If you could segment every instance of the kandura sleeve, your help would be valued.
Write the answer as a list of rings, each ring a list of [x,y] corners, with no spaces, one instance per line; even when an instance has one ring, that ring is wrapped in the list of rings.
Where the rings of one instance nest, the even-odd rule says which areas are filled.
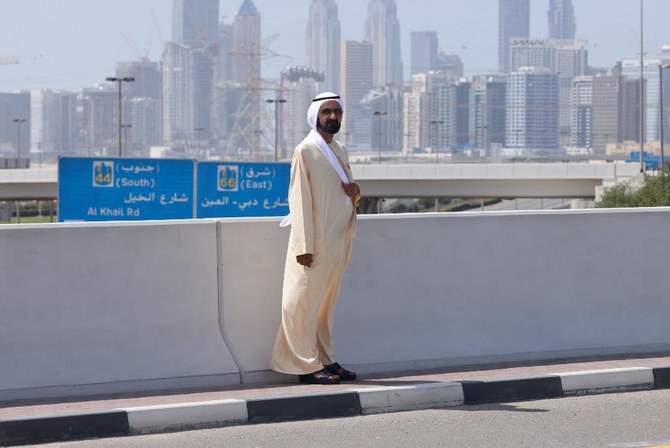
[[[314,254],[314,229],[313,206],[313,198],[311,188],[309,170],[309,165],[306,152],[301,148],[297,148],[294,154],[291,167],[291,177],[289,189],[289,204],[292,230],[291,241],[292,248],[297,255],[308,254]]]

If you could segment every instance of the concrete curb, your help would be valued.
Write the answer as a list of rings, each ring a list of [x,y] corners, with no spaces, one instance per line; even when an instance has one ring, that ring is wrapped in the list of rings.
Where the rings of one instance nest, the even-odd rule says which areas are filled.
[[[498,403],[628,391],[670,388],[670,367],[644,367],[586,371],[509,379],[451,382],[434,382],[409,386],[397,386],[351,389],[346,391],[243,400],[223,400],[159,406],[126,408],[108,412],[72,415],[44,416],[35,418],[0,420],[0,446],[7,446],[154,433],[235,425],[339,417],[388,412],[489,403]]]

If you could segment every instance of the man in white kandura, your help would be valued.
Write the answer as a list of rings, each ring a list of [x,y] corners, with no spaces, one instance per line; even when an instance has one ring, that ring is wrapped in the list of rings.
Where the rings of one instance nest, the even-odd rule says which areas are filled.
[[[300,383],[319,384],[336,384],[343,380],[355,380],[356,374],[343,368],[334,360],[333,325],[333,313],[339,294],[343,272],[350,259],[352,242],[356,226],[356,209],[360,196],[360,189],[353,180],[346,151],[334,138],[341,126],[343,115],[343,102],[337,94],[326,92],[317,96],[309,107],[307,120],[312,130],[296,148],[292,158],[289,200],[291,230],[285,267],[282,302],[282,318],[269,367],[278,372],[299,375]]]

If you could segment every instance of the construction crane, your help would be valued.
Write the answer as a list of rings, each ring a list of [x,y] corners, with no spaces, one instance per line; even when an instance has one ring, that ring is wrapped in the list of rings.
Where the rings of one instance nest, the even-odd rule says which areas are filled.
[[[226,53],[238,70],[247,71],[243,73],[236,72],[233,79],[219,83],[217,87],[222,90],[230,92],[237,91],[237,110],[232,116],[233,125],[228,137],[226,152],[230,154],[240,147],[248,149],[248,158],[252,161],[254,157],[253,150],[259,149],[260,137],[265,139],[267,143],[272,143],[261,132],[261,122],[267,121],[267,117],[264,116],[267,111],[261,107],[260,97],[262,92],[267,91],[277,92],[280,88],[279,84],[275,81],[260,78],[260,67],[262,59],[282,57],[270,49],[270,45],[279,35],[273,35],[257,43],[243,42],[240,46],[230,49]]]
[[[19,64],[19,59],[15,56],[0,56],[0,65],[12,65]]]

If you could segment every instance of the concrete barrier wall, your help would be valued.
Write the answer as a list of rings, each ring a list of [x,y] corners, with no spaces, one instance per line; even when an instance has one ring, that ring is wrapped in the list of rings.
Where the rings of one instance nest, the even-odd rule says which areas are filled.
[[[666,322],[670,309],[664,278],[668,268],[665,232],[670,222],[669,209],[611,211],[607,210],[386,216],[361,218],[351,263],[346,273],[335,321],[338,360],[366,373],[442,366],[670,350],[670,327]],[[223,272],[223,324],[246,381],[268,378],[267,365],[279,320],[281,285],[288,230],[277,227],[277,220],[245,221],[221,221]]]
[[[392,370],[409,368],[579,356],[664,350],[670,349],[670,329],[666,318],[670,310],[665,276],[668,269],[666,230],[670,222],[670,210],[616,210],[507,213],[467,213],[436,217],[409,217],[387,220],[371,219],[362,221],[337,317],[337,339],[340,358],[364,371]]]
[[[219,223],[221,260],[223,264],[222,274],[221,315],[222,328],[229,346],[237,361],[244,381],[249,382],[271,379],[272,375],[268,376],[268,364],[281,318],[281,297],[283,274],[288,242],[289,228],[279,228],[280,219],[272,218],[259,218],[254,220],[236,219],[224,220]]]
[[[361,217],[352,259],[346,273],[335,322],[338,360],[363,372],[380,372],[442,366],[670,350],[669,302],[663,276],[668,271],[666,233],[670,223],[670,209],[654,209],[365,216]],[[282,276],[289,230],[278,228],[279,218],[151,223],[69,224],[0,227],[0,377],[0,401],[14,398],[221,384],[282,378],[266,370],[280,318]]]
[[[215,221],[157,223],[63,224],[32,226],[0,226],[0,387],[0,401],[13,399],[239,383],[239,372],[224,343],[219,329],[216,230]]]

